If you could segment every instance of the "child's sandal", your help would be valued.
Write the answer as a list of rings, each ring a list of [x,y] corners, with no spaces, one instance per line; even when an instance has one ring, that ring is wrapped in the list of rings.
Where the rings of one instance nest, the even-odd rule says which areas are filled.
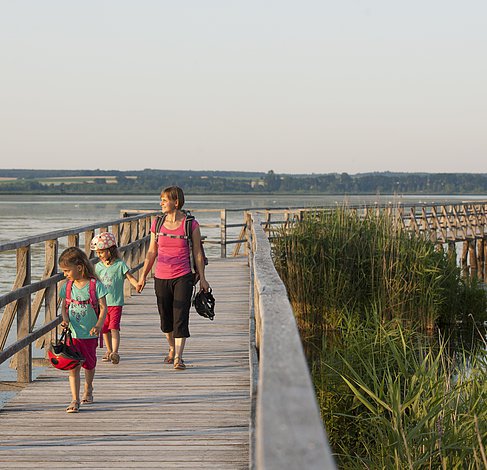
[[[119,354],[115,352],[110,355],[111,362],[114,364],[118,364],[120,362],[120,358]]]
[[[94,402],[93,395],[93,390],[89,391],[85,391],[82,398],[81,403],[82,404],[91,404]]]
[[[102,361],[105,362],[110,362],[111,360],[111,353],[107,352],[106,352],[102,358]]]
[[[71,401],[71,402],[66,409],[66,412],[69,413],[78,413],[79,411],[79,407],[80,403],[77,401],[75,400]]]

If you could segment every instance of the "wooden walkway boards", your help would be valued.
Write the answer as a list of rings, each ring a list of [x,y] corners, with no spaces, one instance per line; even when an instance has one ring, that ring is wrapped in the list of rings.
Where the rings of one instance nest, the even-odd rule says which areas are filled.
[[[67,373],[50,368],[39,378],[20,392],[0,410],[0,468],[113,468],[248,469],[249,450],[250,388],[248,319],[249,315],[249,273],[246,259],[211,260],[206,272],[216,300],[216,316],[213,322],[201,317],[192,309],[190,324],[190,336],[185,351],[186,371],[177,371],[161,362],[168,346],[160,330],[152,283],[148,284],[143,293],[128,299],[122,319],[120,364],[98,362],[94,384],[94,404],[82,406],[79,414],[67,414],[64,409],[70,400]]]

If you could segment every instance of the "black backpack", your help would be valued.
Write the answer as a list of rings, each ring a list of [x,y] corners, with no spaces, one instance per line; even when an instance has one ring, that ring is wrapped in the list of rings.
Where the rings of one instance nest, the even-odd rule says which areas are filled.
[[[164,223],[167,214],[158,215],[156,220],[155,233],[155,237],[156,243],[160,235],[172,238],[185,238],[189,246],[190,264],[193,270],[194,274],[194,284],[198,283],[199,277],[197,273],[195,262],[193,258],[192,245],[192,223],[195,218],[189,211],[181,211],[186,215],[184,230],[184,235],[177,235],[167,234],[160,231]],[[201,250],[203,255],[204,261],[205,266],[208,265],[208,259],[205,254],[203,243],[201,240]]]

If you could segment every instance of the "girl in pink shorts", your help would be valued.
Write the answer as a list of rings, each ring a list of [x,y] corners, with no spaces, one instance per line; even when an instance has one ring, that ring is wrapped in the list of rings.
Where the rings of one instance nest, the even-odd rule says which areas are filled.
[[[119,256],[115,237],[112,233],[106,232],[102,232],[92,240],[90,246],[91,250],[95,251],[100,261],[95,265],[95,272],[107,289],[106,301],[108,306],[107,311],[107,316],[102,330],[104,342],[106,346],[106,352],[102,358],[102,361],[107,362],[111,361],[114,364],[118,364],[120,360],[119,350],[120,342],[120,324],[122,312],[122,308],[124,304],[124,282],[126,278],[136,288],[138,283],[134,276],[129,272],[129,268],[126,264]]]
[[[67,413],[77,413],[81,404],[93,404],[93,382],[96,364],[96,349],[98,340],[106,315],[106,304],[105,297],[107,292],[102,283],[97,280],[93,267],[85,253],[77,247],[71,247],[63,251],[59,259],[59,265],[68,281],[60,288],[59,297],[66,299],[62,313],[62,327],[69,327],[73,340],[73,344],[86,359],[81,365],[70,370],[69,380],[72,400],[66,409]],[[80,375],[81,367],[85,368],[85,378],[84,393],[80,402]],[[91,295],[90,290],[94,288],[95,296]]]

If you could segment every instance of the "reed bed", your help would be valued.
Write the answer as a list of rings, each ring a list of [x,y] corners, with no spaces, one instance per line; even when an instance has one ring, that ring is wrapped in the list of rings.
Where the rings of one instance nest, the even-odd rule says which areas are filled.
[[[340,467],[350,469],[487,469],[486,447],[487,443],[487,388],[485,378],[487,367],[485,352],[470,356],[460,354],[453,357],[446,353],[446,343],[440,338],[433,347],[420,333],[404,328],[396,322],[384,325],[368,321],[365,325],[349,324],[339,334],[340,338],[323,335],[321,349],[311,362],[313,378],[325,426]]]
[[[291,229],[281,230],[273,245],[276,268],[288,289],[289,296],[301,328],[311,332],[314,328],[339,329],[345,319],[355,318],[359,322],[363,320],[364,311],[375,309],[383,322],[399,318],[405,323],[430,330],[438,323],[451,323],[471,315],[484,319],[486,308],[486,296],[475,280],[463,277],[454,260],[428,240],[403,231],[387,215],[373,216],[362,219],[352,211],[343,208],[332,211],[316,211],[309,214]]]
[[[455,261],[429,241],[404,232],[385,216],[362,219],[345,208],[330,212],[316,211],[290,229],[282,230],[273,245],[275,264],[287,288],[307,352],[323,419],[340,468],[353,469],[487,469],[487,387],[485,377],[487,366],[485,349],[472,355],[465,352],[450,354],[447,342],[437,336],[439,331],[433,328],[440,323],[453,323],[466,318],[484,319],[486,307],[485,292],[474,280],[462,277]]]

